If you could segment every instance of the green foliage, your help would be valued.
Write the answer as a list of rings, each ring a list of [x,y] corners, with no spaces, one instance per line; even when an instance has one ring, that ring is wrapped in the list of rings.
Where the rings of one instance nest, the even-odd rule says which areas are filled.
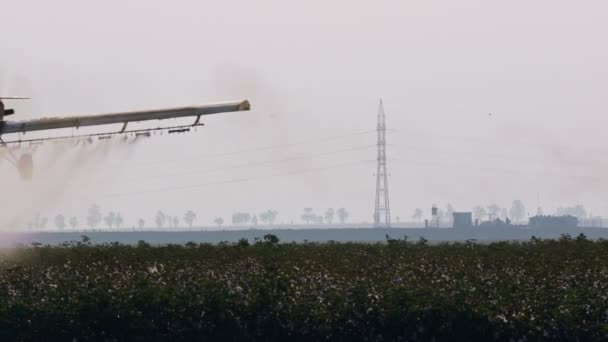
[[[265,234],[263,238],[266,243],[270,244],[275,245],[279,243],[279,239],[276,235],[270,234]]]
[[[443,244],[387,238],[386,244],[330,243],[285,244],[269,233],[250,247],[245,239],[236,243],[153,246],[141,240],[135,247],[117,244],[92,245],[86,237],[54,247],[42,245],[5,250],[0,264],[0,340],[9,340],[328,340],[360,341],[389,340],[606,340],[608,330],[608,241],[592,241],[583,236],[553,240],[534,239],[529,242],[480,244],[473,242]]]
[[[245,238],[240,238],[237,244],[237,245],[241,247],[249,247],[250,245],[249,240]]]
[[[151,247],[151,245],[143,240],[139,240],[137,244],[137,247],[140,248],[147,248]]]

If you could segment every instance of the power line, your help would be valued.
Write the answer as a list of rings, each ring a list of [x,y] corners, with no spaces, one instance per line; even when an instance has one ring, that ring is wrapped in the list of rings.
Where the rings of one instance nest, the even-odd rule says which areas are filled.
[[[275,160],[255,161],[233,165],[225,167],[219,167],[200,170],[193,170],[185,172],[172,173],[161,175],[155,175],[145,178],[149,179],[190,175],[195,174],[205,174],[233,169],[235,169],[252,166],[266,165],[270,165],[278,163],[282,163],[301,160],[306,160],[321,156],[333,155],[346,152],[365,150],[377,146],[375,145],[366,145],[352,148],[330,151],[322,153],[303,155],[296,157],[287,158]],[[141,179],[143,177],[137,177],[137,179]]]
[[[225,152],[203,155],[198,155],[190,157],[170,160],[159,160],[155,161],[139,162],[141,164],[150,164],[167,163],[188,160],[208,159],[209,158],[220,157],[256,152],[271,150],[300,145],[314,143],[324,142],[341,139],[349,137],[368,134],[376,132],[376,130],[367,130],[363,131],[357,131],[352,133],[316,139],[309,139],[291,143],[272,145],[252,148],[240,150]]]
[[[189,190],[215,185],[230,184],[247,182],[251,181],[260,180],[278,177],[283,177],[323,171],[343,167],[375,162],[375,160],[362,160],[360,161],[348,162],[324,167],[301,170],[290,172],[255,177],[251,177],[215,182],[204,183],[181,186],[176,186],[153,189],[134,192],[116,193],[108,195],[104,197],[115,197],[122,196],[139,195],[152,193],[172,191]]]

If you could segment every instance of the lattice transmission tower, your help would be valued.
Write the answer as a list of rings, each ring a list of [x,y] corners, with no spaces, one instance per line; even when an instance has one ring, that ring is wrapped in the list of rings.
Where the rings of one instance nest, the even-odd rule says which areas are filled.
[[[380,100],[379,105],[377,129],[377,156],[376,189],[375,201],[374,222],[374,228],[391,227],[391,221],[389,199],[388,176],[386,154],[386,136],[385,115],[382,100]]]

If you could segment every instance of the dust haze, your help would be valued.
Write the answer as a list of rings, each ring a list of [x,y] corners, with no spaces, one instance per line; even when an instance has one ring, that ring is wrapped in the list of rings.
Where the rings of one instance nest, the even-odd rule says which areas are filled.
[[[36,214],[77,216],[82,224],[90,204],[122,213],[126,226],[134,226],[140,217],[151,223],[157,209],[180,218],[189,208],[197,212],[197,225],[212,225],[216,217],[227,219],[236,211],[258,213],[270,209],[279,211],[277,223],[298,221],[303,209],[348,208],[353,223],[372,220],[375,179],[375,130],[378,98],[384,101],[387,118],[388,161],[392,215],[409,218],[417,207],[428,212],[432,203],[463,210],[492,203],[505,207],[520,198],[532,212],[539,203],[548,213],[561,206],[583,204],[595,215],[608,215],[608,203],[604,198],[608,163],[602,157],[608,146],[606,135],[606,80],[608,76],[608,4],[601,1],[513,1],[500,3],[477,0],[418,2],[311,1],[294,4],[276,1],[180,2],[179,6],[160,1],[110,1],[87,3],[59,0],[52,3],[8,2],[1,7],[9,14],[0,23],[0,94],[33,96],[33,101],[15,104],[15,120],[67,114],[88,114],[246,99],[251,100],[253,111],[205,117],[205,126],[185,136],[157,136],[130,145],[116,141],[66,148],[45,143],[34,152],[35,180],[24,183],[7,163],[0,163],[4,227],[25,226]]]
[[[16,227],[21,228],[30,226],[34,217],[51,212],[62,212],[61,203],[67,199],[67,195],[75,192],[85,193],[80,197],[74,199],[86,198],[88,194],[101,192],[104,188],[111,186],[113,178],[119,176],[123,167],[118,164],[112,168],[105,169],[101,173],[98,164],[107,162],[112,154],[112,160],[119,161],[128,161],[130,155],[135,152],[137,143],[115,139],[108,141],[99,141],[91,143],[83,139],[73,139],[55,143],[50,143],[34,148],[25,144],[12,149],[12,153],[17,155],[25,153],[31,154],[35,161],[34,176],[32,180],[23,180],[18,177],[16,168],[5,163],[1,168],[3,174],[8,175],[2,181],[1,185],[7,195],[1,198],[0,203],[5,210],[0,225],[6,228]]]

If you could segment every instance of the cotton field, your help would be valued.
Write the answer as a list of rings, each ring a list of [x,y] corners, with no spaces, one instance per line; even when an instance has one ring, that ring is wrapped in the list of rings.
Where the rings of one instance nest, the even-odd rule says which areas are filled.
[[[39,335],[58,340],[88,339],[109,340],[169,340],[177,338],[189,340],[268,340],[272,339],[368,341],[469,340],[605,340],[608,336],[608,241],[591,241],[582,236],[575,238],[565,236],[558,240],[532,240],[526,243],[460,244],[429,245],[424,241],[411,242],[387,237],[387,244],[282,244],[268,236],[251,244],[244,239],[236,244],[197,244],[152,246],[142,241],[136,246],[113,244],[93,246],[85,240],[54,247],[36,245],[3,251],[0,267],[0,337],[4,340],[29,340]]]

